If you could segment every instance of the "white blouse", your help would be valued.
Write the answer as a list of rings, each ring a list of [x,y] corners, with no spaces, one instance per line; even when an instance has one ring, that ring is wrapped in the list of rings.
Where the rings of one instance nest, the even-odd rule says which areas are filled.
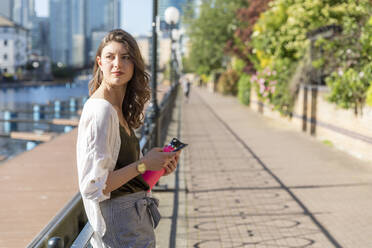
[[[106,182],[109,171],[113,171],[116,164],[121,143],[119,129],[119,121],[117,113],[113,106],[106,99],[91,98],[85,104],[81,116],[78,128],[77,151],[77,162],[79,186],[87,216],[94,232],[91,242],[94,247],[103,247],[101,237],[105,234],[106,226],[98,203],[110,198],[110,194],[106,195],[102,193],[106,186]]]

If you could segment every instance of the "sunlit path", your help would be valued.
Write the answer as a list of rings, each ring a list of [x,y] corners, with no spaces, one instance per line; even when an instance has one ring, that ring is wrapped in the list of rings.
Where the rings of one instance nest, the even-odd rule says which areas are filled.
[[[370,235],[372,228],[369,224],[372,220],[370,195],[372,194],[372,168],[367,164],[329,147],[313,139],[283,127],[281,123],[265,118],[238,103],[235,98],[212,94],[194,87],[191,93],[191,100],[183,105],[183,140],[190,145],[184,154],[184,166],[186,171],[187,199],[187,233],[179,233],[180,239],[187,238],[187,247],[369,247],[372,241]]]

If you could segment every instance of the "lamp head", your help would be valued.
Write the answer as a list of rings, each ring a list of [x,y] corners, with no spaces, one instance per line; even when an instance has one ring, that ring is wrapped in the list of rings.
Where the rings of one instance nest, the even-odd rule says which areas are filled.
[[[170,25],[175,24],[177,24],[179,20],[180,14],[178,9],[172,6],[166,9],[164,14],[166,23]]]

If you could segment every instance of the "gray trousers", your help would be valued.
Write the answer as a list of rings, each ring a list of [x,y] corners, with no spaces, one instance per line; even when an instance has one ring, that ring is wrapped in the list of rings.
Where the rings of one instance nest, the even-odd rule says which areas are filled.
[[[106,246],[112,248],[155,248],[156,244],[154,229],[157,225],[161,217],[157,209],[158,203],[157,199],[146,196],[148,195],[143,191],[100,202],[100,207],[106,226],[106,231],[102,239]]]

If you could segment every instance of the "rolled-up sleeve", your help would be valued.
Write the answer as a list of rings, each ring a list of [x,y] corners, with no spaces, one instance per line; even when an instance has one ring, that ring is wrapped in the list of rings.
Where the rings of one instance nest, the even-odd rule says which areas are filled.
[[[110,198],[110,194],[106,195],[102,192],[106,187],[106,183],[109,172],[113,169],[115,162],[113,156],[113,137],[112,133],[113,123],[112,119],[110,115],[110,111],[98,108],[93,111],[88,111],[82,115],[78,131],[77,151],[79,182],[79,188],[83,198],[99,202]]]

